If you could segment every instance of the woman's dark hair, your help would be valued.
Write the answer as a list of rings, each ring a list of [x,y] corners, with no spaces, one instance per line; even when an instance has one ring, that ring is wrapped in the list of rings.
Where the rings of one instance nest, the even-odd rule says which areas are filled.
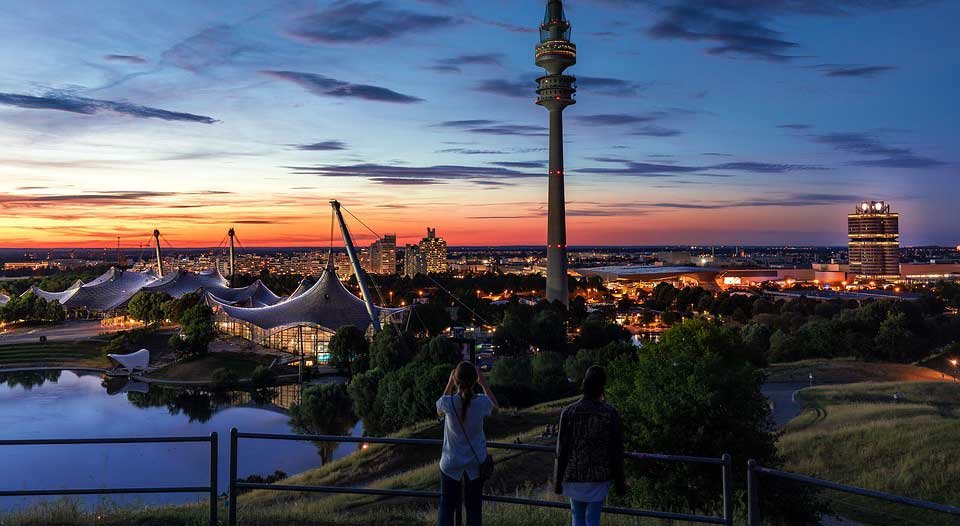
[[[588,368],[584,376],[582,387],[584,397],[590,399],[597,400],[603,397],[607,378],[607,374],[605,368],[595,365]]]
[[[478,373],[476,368],[471,362],[463,361],[458,364],[456,368],[455,379],[458,393],[461,399],[462,413],[462,419],[466,418],[467,411],[474,394],[473,390],[478,380]]]

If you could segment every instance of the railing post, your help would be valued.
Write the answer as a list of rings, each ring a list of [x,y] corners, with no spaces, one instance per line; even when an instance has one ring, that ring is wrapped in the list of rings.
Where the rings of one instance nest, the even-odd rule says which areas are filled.
[[[747,526],[761,526],[758,479],[756,469],[756,460],[750,459],[747,464],[747,506],[748,510],[747,515]]]
[[[210,515],[209,522],[210,526],[218,526],[218,509],[219,505],[218,496],[218,436],[217,432],[212,432],[210,436]]]
[[[229,479],[228,484],[229,489],[228,500],[228,526],[237,526],[237,490],[236,486],[237,476],[237,456],[238,458],[237,448],[238,444],[237,429],[232,427],[230,435]]]
[[[733,488],[732,473],[732,457],[728,454],[722,454],[723,496],[723,517],[725,526],[733,526],[734,516]]]

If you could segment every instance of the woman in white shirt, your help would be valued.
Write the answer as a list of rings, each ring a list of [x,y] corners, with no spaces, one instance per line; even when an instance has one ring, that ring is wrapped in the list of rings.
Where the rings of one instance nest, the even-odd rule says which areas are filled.
[[[436,402],[437,414],[444,418],[444,440],[440,464],[441,500],[438,521],[438,526],[453,526],[456,511],[461,503],[461,495],[465,496],[466,526],[482,526],[482,489],[483,481],[480,475],[480,466],[487,457],[486,442],[483,426],[485,418],[499,409],[496,399],[483,377],[472,363],[464,361],[452,370],[443,394]],[[474,390],[478,383],[483,391],[483,395],[475,395]]]

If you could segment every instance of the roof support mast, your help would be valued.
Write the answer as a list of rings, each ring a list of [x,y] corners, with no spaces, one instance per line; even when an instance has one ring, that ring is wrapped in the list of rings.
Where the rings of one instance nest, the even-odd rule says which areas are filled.
[[[158,277],[163,277],[163,266],[161,254],[160,239],[160,233],[158,229],[155,229],[153,233],[155,240],[156,254],[158,274]]]
[[[373,326],[374,333],[379,332],[381,328],[379,319],[375,313],[375,308],[373,303],[373,299],[369,291],[366,280],[366,274],[361,266],[354,247],[351,236],[345,223],[340,208],[340,203],[336,200],[331,200],[330,203],[339,223],[346,250],[358,282],[365,305]]]
[[[230,279],[232,280],[234,275],[235,269],[235,249],[234,244],[235,232],[234,228],[230,228],[228,232],[229,240],[229,262],[228,266],[229,274]]]

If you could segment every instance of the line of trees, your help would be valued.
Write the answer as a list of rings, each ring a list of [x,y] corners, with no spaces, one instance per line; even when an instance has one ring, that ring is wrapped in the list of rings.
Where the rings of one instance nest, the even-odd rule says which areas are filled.
[[[19,321],[57,323],[64,321],[65,317],[65,312],[61,304],[57,301],[46,301],[32,292],[28,292],[21,296],[12,296],[6,304],[0,305],[0,321],[7,322],[14,322]]]

